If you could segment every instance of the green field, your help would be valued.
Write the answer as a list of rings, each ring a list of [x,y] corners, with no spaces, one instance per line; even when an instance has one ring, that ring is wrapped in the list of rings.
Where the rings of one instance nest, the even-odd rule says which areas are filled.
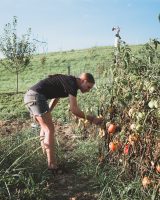
[[[115,49],[112,47],[94,47],[89,49],[60,52],[36,55],[34,56],[30,66],[23,72],[19,74],[19,94],[16,94],[16,75],[9,72],[1,66],[0,69],[0,138],[0,199],[28,199],[82,200],[108,200],[112,199],[117,200],[158,200],[160,196],[160,174],[157,169],[160,164],[160,71],[160,48],[155,49],[153,44],[145,44],[147,45],[123,46],[118,54],[117,61],[115,64]],[[68,110],[68,103],[67,99],[60,100],[60,102],[53,112],[53,118],[56,124],[57,130],[57,154],[59,162],[69,171],[65,174],[54,177],[47,172],[45,159],[42,154],[39,143],[39,128],[32,129],[30,125],[32,122],[26,109],[23,102],[23,96],[25,92],[31,86],[48,75],[57,73],[70,74],[77,76],[83,72],[89,72],[93,74],[96,81],[96,85],[90,93],[81,95],[79,92],[78,97],[79,105],[84,112],[104,116],[104,124],[101,128],[88,124],[83,121],[77,123],[74,117]],[[107,132],[105,124],[109,122],[117,125],[116,133],[111,135]],[[116,150],[112,151],[109,147],[111,142],[113,142]],[[145,176],[147,183],[142,182]],[[128,152],[124,151],[128,144]],[[41,61],[45,58],[45,62]]]

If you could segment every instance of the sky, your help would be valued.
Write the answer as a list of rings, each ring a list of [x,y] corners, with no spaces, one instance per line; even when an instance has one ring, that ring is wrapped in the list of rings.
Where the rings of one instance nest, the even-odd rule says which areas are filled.
[[[76,49],[81,49],[103,46],[114,45],[114,37],[115,33],[112,29],[112,27],[120,26],[120,35],[123,41],[124,41],[128,44],[140,44],[148,42],[150,38],[160,38],[160,23],[158,19],[160,12],[160,0],[0,0],[0,34],[2,34],[5,24],[13,22],[13,16],[17,16],[18,20],[17,30],[19,35],[25,34],[28,28],[31,28],[32,38],[46,43],[37,43],[37,51],[42,52],[47,52],[62,51]]]

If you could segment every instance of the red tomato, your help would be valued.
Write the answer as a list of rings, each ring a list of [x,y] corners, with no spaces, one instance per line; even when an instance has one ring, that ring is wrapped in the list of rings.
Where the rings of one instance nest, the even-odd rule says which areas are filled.
[[[111,151],[115,151],[117,148],[117,144],[113,143],[115,142],[110,142],[109,144],[109,148]]]
[[[108,133],[111,133],[109,134],[115,133],[116,129],[116,125],[114,124],[110,124],[108,128]]]

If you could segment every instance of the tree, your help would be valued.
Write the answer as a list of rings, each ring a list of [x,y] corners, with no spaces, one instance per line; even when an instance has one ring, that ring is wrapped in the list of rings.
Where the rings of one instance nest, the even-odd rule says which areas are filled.
[[[0,38],[0,50],[2,53],[4,57],[4,58],[0,60],[0,63],[7,69],[11,72],[16,74],[16,91],[18,94],[18,88],[19,84],[18,83],[19,77],[19,73],[25,70],[26,67],[29,66],[32,57],[34,52],[35,52],[36,48],[35,44],[32,42],[30,42],[31,28],[28,29],[26,34],[23,34],[20,39],[17,34],[17,17],[15,16],[14,15],[12,24],[10,23],[6,24],[4,28],[4,31]]]

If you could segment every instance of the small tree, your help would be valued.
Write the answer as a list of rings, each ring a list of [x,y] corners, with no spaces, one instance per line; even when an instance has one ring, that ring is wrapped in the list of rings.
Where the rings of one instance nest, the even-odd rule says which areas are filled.
[[[15,16],[14,15],[12,24],[9,23],[5,25],[4,30],[4,32],[0,38],[0,50],[2,53],[4,57],[4,58],[0,60],[1,64],[7,69],[12,72],[16,74],[16,87],[17,85],[16,91],[18,94],[18,88],[19,84],[18,83],[19,77],[19,73],[25,70],[26,67],[29,66],[30,62],[34,52],[35,52],[36,48],[34,43],[30,42],[31,29],[30,28],[28,29],[26,34],[22,35],[21,38],[18,37],[17,32],[17,17]]]

